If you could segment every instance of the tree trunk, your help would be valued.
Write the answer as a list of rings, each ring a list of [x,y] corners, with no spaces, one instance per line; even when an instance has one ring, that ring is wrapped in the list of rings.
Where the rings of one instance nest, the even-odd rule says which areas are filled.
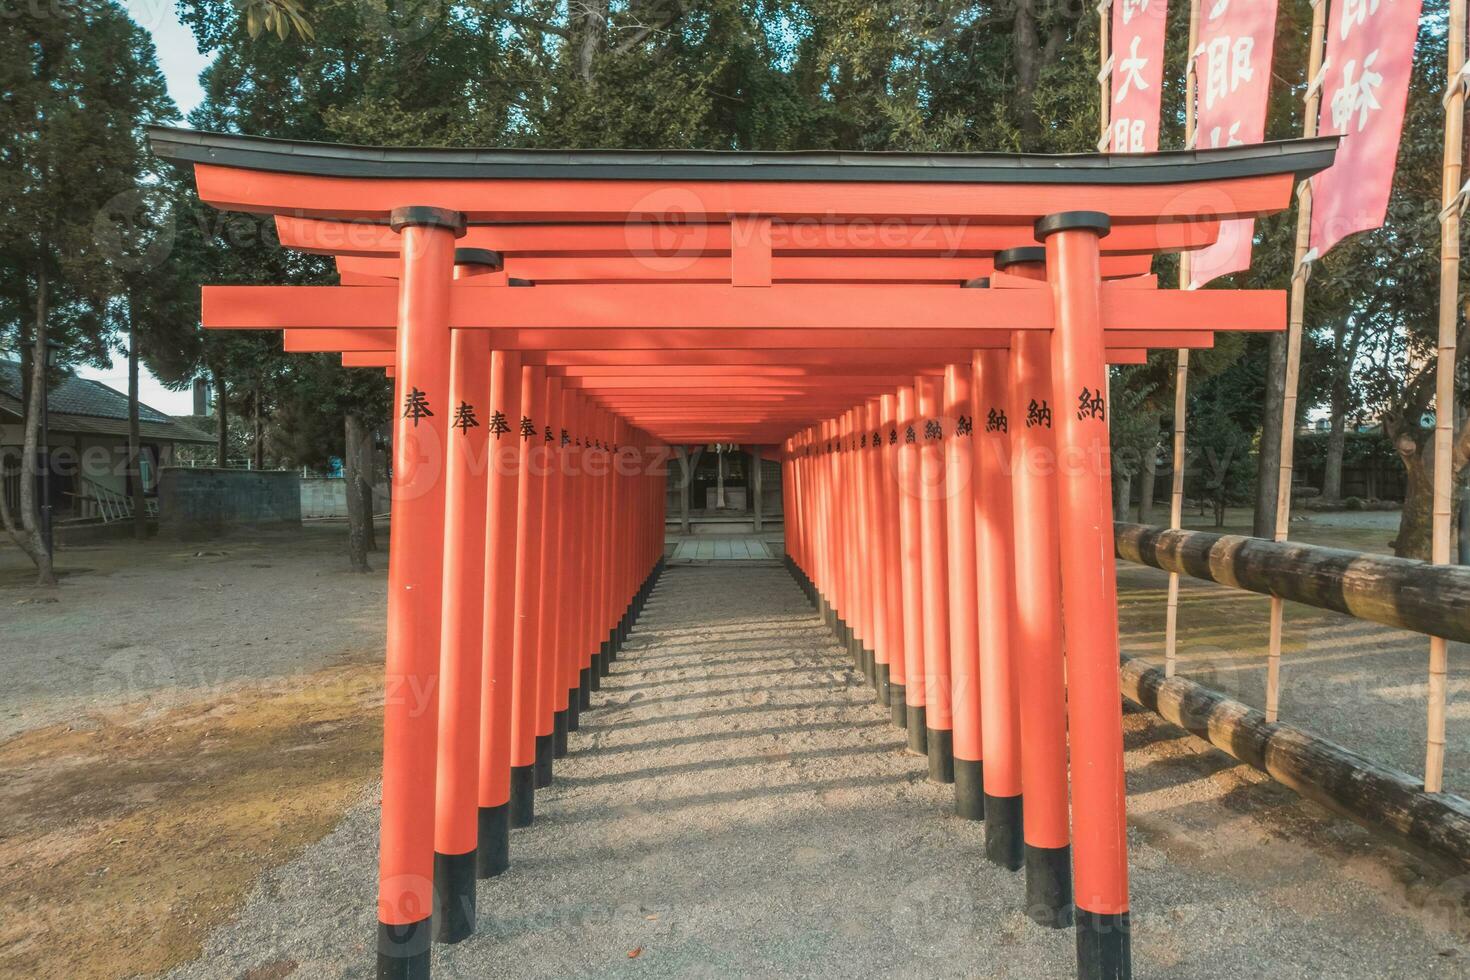
[[[1019,126],[1022,136],[1029,139],[1041,133],[1041,123],[1035,107],[1034,96],[1041,70],[1041,49],[1035,8],[1041,0],[1016,0],[1012,42],[1016,104],[1019,114]]]
[[[1341,500],[1343,463],[1345,452],[1345,411],[1341,411],[1333,405],[1325,457],[1322,493],[1323,502],[1337,502]]]
[[[1284,404],[1286,341],[1284,334],[1274,333],[1269,336],[1269,352],[1266,376],[1265,407],[1262,432],[1259,447],[1258,469],[1253,529],[1254,537],[1274,537],[1278,489],[1280,477],[1281,423]]]
[[[263,434],[260,385],[258,383],[253,390],[252,403],[253,410],[252,455],[252,468],[256,470],[263,470]]]
[[[23,447],[20,480],[20,521],[30,547],[22,545],[37,566],[37,585],[56,586],[52,557],[43,533],[36,497],[39,432],[47,386],[46,367],[47,358],[48,280],[43,267],[38,273],[36,306],[32,340],[30,389],[24,424]],[[48,445],[46,465],[50,465]]]
[[[1124,467],[1116,467],[1113,476],[1114,504],[1113,508],[1115,520],[1126,521],[1130,505],[1132,474]]]
[[[1149,449],[1142,462],[1140,474],[1138,509],[1138,523],[1149,524],[1153,522],[1153,509],[1160,448],[1156,446]]]
[[[349,523],[348,546],[350,570],[357,573],[371,572],[367,557],[366,526],[372,522],[371,507],[365,507],[360,487],[362,480],[362,426],[356,414],[348,413],[345,417],[344,487]]]
[[[1458,508],[1459,523],[1457,541],[1458,565],[1470,565],[1470,488],[1461,484]]]
[[[139,409],[139,363],[137,329],[130,297],[128,303],[129,328],[128,343],[128,469],[131,487],[134,533],[135,538],[141,540],[147,537],[147,514],[143,480]]]
[[[1406,471],[1405,495],[1398,534],[1392,543],[1395,556],[1425,560],[1429,560],[1432,528],[1433,490],[1433,452],[1432,437],[1421,442],[1406,432],[1397,437],[1396,446]]]
[[[375,439],[372,430],[360,425],[360,441],[358,446],[359,480],[358,490],[361,496],[366,520],[363,527],[365,548],[369,553],[377,551],[374,519],[375,509],[373,494],[376,471]]]
[[[1332,379],[1332,395],[1329,399],[1329,407],[1332,412],[1331,428],[1327,430],[1327,455],[1322,474],[1322,500],[1335,503],[1342,499],[1342,459],[1348,443],[1348,378],[1342,378],[1340,371],[1338,376]]]
[[[217,438],[216,466],[224,469],[228,464],[228,407],[223,373],[217,368],[211,368],[214,389]]]
[[[589,85],[593,83],[596,59],[601,49],[610,5],[609,0],[584,0],[579,4],[581,11],[577,26],[578,70],[582,81]]]

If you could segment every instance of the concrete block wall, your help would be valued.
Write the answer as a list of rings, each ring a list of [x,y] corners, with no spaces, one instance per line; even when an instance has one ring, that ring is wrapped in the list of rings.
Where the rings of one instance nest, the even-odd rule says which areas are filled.
[[[347,517],[346,482],[343,477],[303,477],[300,482],[301,514],[302,518]],[[389,507],[389,494],[386,484],[373,487],[374,513],[386,513]]]
[[[179,540],[197,540],[223,535],[242,528],[299,525],[301,520],[301,498],[300,477],[298,471],[246,470],[179,467],[163,467],[160,472],[159,491],[159,535]]]

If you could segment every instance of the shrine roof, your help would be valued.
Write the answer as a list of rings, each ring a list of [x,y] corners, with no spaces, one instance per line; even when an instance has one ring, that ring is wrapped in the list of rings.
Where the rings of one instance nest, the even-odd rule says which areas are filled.
[[[1338,137],[1291,140],[1213,149],[1133,154],[910,153],[904,152],[441,148],[385,148],[257,137],[154,126],[147,129],[154,152],[166,160],[295,175],[376,179],[527,180],[633,180],[777,182],[842,182],[1153,185],[1234,179],[1291,173],[1301,180],[1332,164]]]

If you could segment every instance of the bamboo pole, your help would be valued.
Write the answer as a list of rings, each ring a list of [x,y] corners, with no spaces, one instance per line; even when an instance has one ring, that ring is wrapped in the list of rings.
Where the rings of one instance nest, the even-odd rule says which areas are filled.
[[[1109,132],[1111,121],[1111,87],[1110,83],[1112,67],[1111,58],[1111,8],[1112,0],[1099,0],[1096,7],[1099,18],[1099,61],[1100,69],[1098,77],[1100,100],[1100,130],[1098,146],[1098,152],[1107,152],[1109,148]]]
[[[1310,180],[1303,180],[1298,187],[1298,223],[1291,283],[1285,387],[1281,423],[1280,466],[1274,540],[1281,542],[1287,540],[1289,527],[1297,395],[1306,291],[1310,271],[1306,258],[1309,249],[1312,197]],[[1313,16],[1311,28],[1303,129],[1304,139],[1316,136],[1321,94],[1323,50],[1328,0],[1313,0]],[[1268,722],[1278,721],[1281,649],[1283,618],[1283,599],[1273,596],[1271,600],[1265,713]]]
[[[1170,518],[1170,528],[1177,530],[1182,526],[1186,448],[1187,385],[1189,366],[1189,349],[1182,348],[1177,351],[1175,386],[1172,483]],[[1196,63],[1202,0],[1191,0],[1186,68],[1185,149],[1193,149],[1196,141],[1196,111],[1195,100],[1197,84]],[[1177,572],[1170,572],[1168,584],[1165,641],[1165,676],[1173,678],[1177,669],[1177,621],[1180,578]],[[1192,258],[1188,251],[1180,253],[1179,288],[1186,290],[1190,288],[1192,272]]]
[[[1453,474],[1454,384],[1459,299],[1460,249],[1460,219],[1466,71],[1466,0],[1449,0],[1448,81],[1444,102],[1446,117],[1443,165],[1441,226],[1442,246],[1439,310],[1435,448],[1433,479],[1432,563],[1449,564]],[[1442,791],[1445,754],[1447,667],[1447,639],[1430,637],[1425,791],[1435,793]]]

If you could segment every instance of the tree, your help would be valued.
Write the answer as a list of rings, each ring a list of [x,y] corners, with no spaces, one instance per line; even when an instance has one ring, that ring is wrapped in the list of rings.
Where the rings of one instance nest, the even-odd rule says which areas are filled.
[[[1228,386],[1213,384],[1191,399],[1189,424],[1196,464],[1186,469],[1186,492],[1198,500],[1209,502],[1215,527],[1224,527],[1227,505],[1247,499],[1250,483],[1250,469],[1247,462],[1250,448],[1250,436],[1230,417],[1229,404],[1225,399]]]
[[[55,9],[55,15],[10,18],[0,40],[0,107],[0,157],[13,164],[4,168],[0,193],[11,209],[0,229],[0,264],[5,270],[5,329],[20,352],[25,390],[19,516],[0,503],[0,520],[20,548],[37,564],[39,584],[55,584],[52,557],[42,536],[36,496],[39,419],[49,380],[46,367],[49,340],[59,341],[65,359],[100,361],[106,354],[109,325],[106,310],[119,285],[113,258],[97,240],[96,223],[117,196],[135,187],[145,165],[140,126],[172,115],[149,37],[111,0],[88,0]]]
[[[1143,377],[1148,373],[1148,366],[1115,368],[1112,374],[1108,413],[1111,444],[1115,520],[1127,520],[1130,501],[1133,476],[1142,471],[1147,457],[1156,455],[1160,431],[1160,411],[1151,398],[1157,387]]]
[[[372,425],[365,423],[369,419],[386,419],[391,398],[391,386],[380,372],[342,368],[328,354],[298,357],[293,365],[291,386],[282,388],[282,403],[269,433],[273,454],[286,465],[322,468],[335,459],[342,460],[349,521],[348,547],[351,570],[365,573],[369,569],[367,554],[373,544],[372,522],[373,512],[372,487],[374,474]]]

